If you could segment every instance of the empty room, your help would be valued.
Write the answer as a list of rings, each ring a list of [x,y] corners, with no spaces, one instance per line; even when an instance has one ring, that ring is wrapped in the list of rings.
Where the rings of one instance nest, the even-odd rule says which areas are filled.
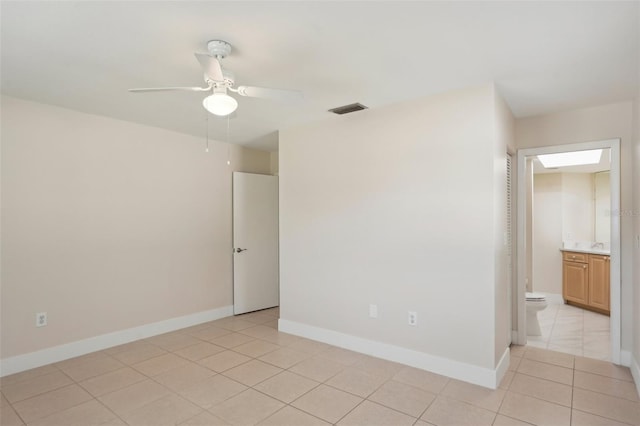
[[[640,1],[119,1],[1,1],[0,8],[0,424],[8,426],[55,425],[363,425],[640,425]]]

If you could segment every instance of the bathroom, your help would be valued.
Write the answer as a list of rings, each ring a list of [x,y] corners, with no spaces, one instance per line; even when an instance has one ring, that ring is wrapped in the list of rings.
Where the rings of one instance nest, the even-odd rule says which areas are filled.
[[[609,361],[611,360],[609,284],[610,232],[611,226],[610,149],[603,149],[596,163],[568,166],[560,164],[543,165],[540,156],[531,159],[531,197],[532,201],[530,239],[531,245],[527,287],[527,345]]]

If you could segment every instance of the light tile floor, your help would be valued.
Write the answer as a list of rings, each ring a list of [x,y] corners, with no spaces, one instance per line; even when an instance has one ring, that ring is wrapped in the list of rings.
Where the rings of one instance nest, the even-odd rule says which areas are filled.
[[[23,425],[85,426],[90,425],[181,425],[185,426],[240,425],[421,425],[640,425],[640,402],[629,370],[606,362],[532,347],[514,346],[511,352],[511,365],[499,389],[491,390],[420,370],[279,332],[275,329],[279,310],[273,309],[216,321],[143,340],[2,378],[0,384],[2,399],[0,423],[4,426]]]
[[[564,304],[561,300],[561,295],[557,295],[548,299],[548,307],[544,310],[537,313],[541,327],[542,336],[528,336],[527,345],[601,360],[611,361],[610,328],[610,317],[605,315]]]

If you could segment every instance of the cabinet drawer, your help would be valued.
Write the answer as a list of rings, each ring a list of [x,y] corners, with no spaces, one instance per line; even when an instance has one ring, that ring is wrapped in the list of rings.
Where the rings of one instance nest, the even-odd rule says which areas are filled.
[[[563,252],[563,260],[566,261],[574,262],[587,263],[588,261],[588,254],[575,252]]]

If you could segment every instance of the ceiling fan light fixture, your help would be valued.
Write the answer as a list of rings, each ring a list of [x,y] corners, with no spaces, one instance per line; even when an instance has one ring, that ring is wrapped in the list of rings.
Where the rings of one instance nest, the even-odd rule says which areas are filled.
[[[237,109],[238,105],[237,101],[232,97],[224,93],[214,93],[203,100],[203,105],[206,110],[211,113],[218,116],[226,116],[232,113]]]

